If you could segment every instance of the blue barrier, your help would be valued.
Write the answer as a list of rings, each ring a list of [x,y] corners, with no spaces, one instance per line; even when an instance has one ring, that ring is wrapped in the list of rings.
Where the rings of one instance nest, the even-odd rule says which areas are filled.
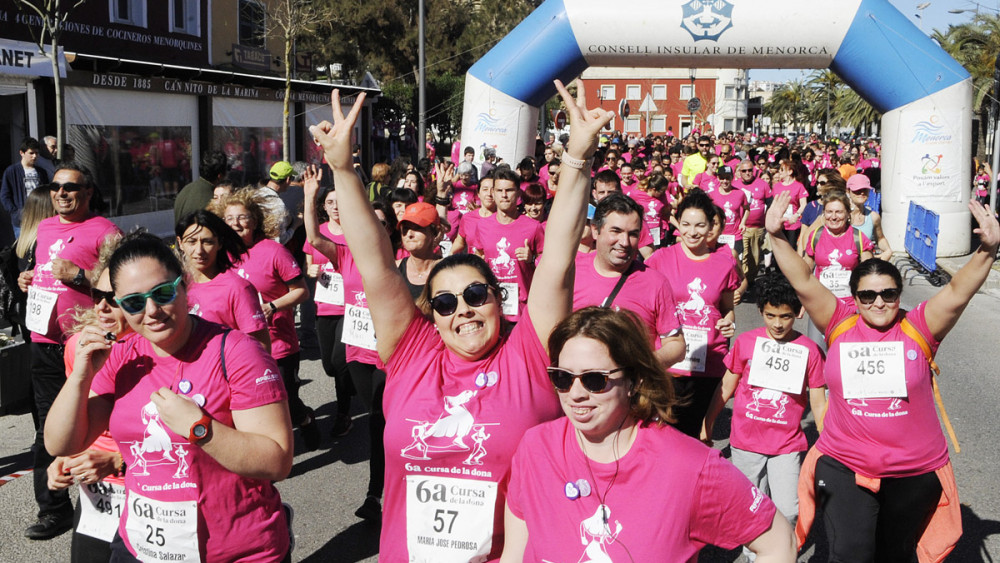
[[[911,258],[929,272],[933,273],[937,270],[936,257],[939,229],[939,218],[938,214],[910,201],[905,236],[905,249]]]

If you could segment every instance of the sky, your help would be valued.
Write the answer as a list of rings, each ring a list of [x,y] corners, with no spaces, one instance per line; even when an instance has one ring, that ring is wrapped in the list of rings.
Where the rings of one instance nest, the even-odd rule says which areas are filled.
[[[945,30],[950,25],[956,25],[970,21],[974,15],[977,8],[982,12],[1000,13],[1000,0],[930,0],[889,0],[891,4],[904,14],[923,31],[928,35],[936,29]],[[759,80],[781,82],[803,78],[811,73],[813,69],[798,70],[794,69],[753,69],[749,71],[749,80]],[[915,7],[926,2],[930,4],[922,11],[922,17],[917,17],[919,12]],[[968,12],[953,15],[949,10],[968,10]]]

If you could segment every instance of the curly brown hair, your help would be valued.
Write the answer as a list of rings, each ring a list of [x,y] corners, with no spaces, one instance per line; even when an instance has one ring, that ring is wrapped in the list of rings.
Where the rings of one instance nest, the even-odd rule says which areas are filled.
[[[254,186],[248,186],[237,190],[225,196],[220,200],[213,200],[208,209],[220,217],[224,218],[226,208],[233,205],[240,205],[244,207],[255,223],[254,232],[254,241],[258,241],[266,238],[277,239],[281,232],[281,218],[271,213],[264,213],[263,202],[264,198]]]

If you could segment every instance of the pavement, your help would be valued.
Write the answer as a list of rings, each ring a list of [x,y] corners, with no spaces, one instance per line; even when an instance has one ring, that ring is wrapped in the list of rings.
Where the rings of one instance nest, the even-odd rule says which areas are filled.
[[[938,268],[946,272],[949,276],[953,276],[957,271],[969,261],[973,254],[971,253],[966,255],[958,257],[941,257],[936,260]],[[1000,298],[1000,262],[995,262],[993,267],[987,279],[980,290],[981,293]]]

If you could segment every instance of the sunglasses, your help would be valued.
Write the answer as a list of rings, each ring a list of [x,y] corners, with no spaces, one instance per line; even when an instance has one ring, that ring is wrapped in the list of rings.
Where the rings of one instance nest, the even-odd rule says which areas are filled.
[[[880,296],[885,303],[893,303],[897,302],[902,291],[898,288],[888,288],[881,291],[867,290],[859,290],[856,292],[856,296],[861,303],[867,305],[874,303],[877,298]]]
[[[164,306],[170,304],[175,300],[177,293],[177,286],[182,282],[182,276],[178,276],[173,282],[166,282],[153,287],[149,292],[143,293],[135,293],[127,295],[122,298],[115,298],[115,300],[122,308],[127,313],[135,315],[144,310],[148,299],[152,299],[155,304],[159,306]]]
[[[711,145],[712,144],[704,143],[699,143],[698,146],[701,147],[710,147]]]
[[[551,366],[546,368],[550,380],[557,391],[562,392],[568,392],[572,387],[574,380],[579,379],[585,390],[591,393],[603,393],[610,390],[610,375],[619,372],[624,371],[625,368],[618,368],[611,370],[591,370],[578,374],[569,371],[555,366]]]
[[[95,306],[99,304],[103,300],[110,306],[114,308],[118,308],[118,304],[115,299],[113,291],[103,291],[95,288],[91,288],[90,293]]]
[[[829,182],[825,180],[820,180],[818,181],[817,182],[817,186],[823,186],[829,184]]]
[[[473,283],[466,287],[460,294],[454,293],[441,293],[434,296],[430,301],[431,308],[441,316],[450,316],[456,312],[458,305],[458,296],[460,295],[467,305],[471,307],[479,307],[485,304],[489,298],[490,286],[484,283]]]
[[[46,187],[49,191],[54,192],[58,192],[60,188],[69,193],[80,191],[86,187],[84,184],[80,184],[71,182],[67,182],[63,183],[51,182]]]

